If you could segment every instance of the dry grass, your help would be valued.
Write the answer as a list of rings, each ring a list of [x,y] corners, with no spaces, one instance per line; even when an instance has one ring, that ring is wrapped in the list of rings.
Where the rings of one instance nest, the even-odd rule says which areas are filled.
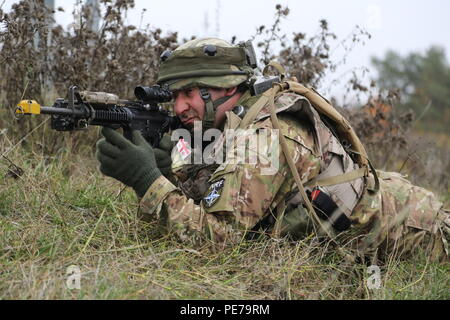
[[[176,33],[161,36],[161,30],[138,30],[125,26],[120,18],[133,1],[113,1],[108,22],[100,36],[81,30],[69,33],[56,26],[50,48],[41,41],[39,51],[31,46],[34,30],[40,30],[43,39],[46,35],[41,25],[42,11],[33,26],[29,20],[29,5],[24,0],[15,8],[15,13],[7,18],[0,11],[0,17],[9,23],[8,32],[0,35],[0,59],[9,62],[1,65],[3,77],[0,81],[0,206],[0,299],[449,299],[448,266],[428,263],[424,255],[405,262],[390,259],[382,268],[382,288],[377,290],[368,289],[366,281],[369,275],[365,264],[346,264],[340,255],[329,245],[317,246],[312,239],[296,242],[266,239],[242,242],[239,246],[220,252],[212,252],[208,249],[187,247],[169,236],[160,236],[157,225],[144,223],[136,219],[137,204],[134,193],[117,182],[100,174],[92,151],[98,136],[96,129],[90,128],[87,132],[63,133],[52,132],[44,118],[24,118],[16,122],[12,114],[15,103],[25,94],[47,104],[55,100],[57,94],[44,88],[41,81],[50,77],[60,95],[70,84],[78,84],[90,89],[114,92],[125,98],[135,84],[144,84],[153,82],[159,54],[163,49],[177,46]],[[277,55],[283,58],[289,72],[305,82],[319,83],[326,71],[334,66],[328,55],[328,40],[334,37],[322,21],[320,35],[309,37],[297,32],[289,48],[285,48]],[[273,31],[277,28],[278,18],[273,26],[260,28],[256,35],[265,50],[263,59],[272,57]],[[66,268],[76,264],[81,270],[81,289],[68,290]],[[282,18],[288,14],[287,7],[277,9],[277,17]],[[46,61],[46,52],[54,52],[54,59]],[[432,172],[437,175],[446,169],[443,165]],[[16,52],[21,46],[30,49]],[[142,65],[150,66],[142,73]],[[115,56],[115,63],[107,64]],[[448,165],[448,157],[442,159]],[[285,60],[294,55],[298,58]]]
[[[97,164],[89,148],[70,149],[71,134],[64,134],[68,147],[51,157],[42,153],[38,138],[47,130],[44,125],[28,137],[32,143],[14,148],[15,143],[4,134],[1,141],[0,153],[10,150],[6,156],[24,171],[18,179],[10,175],[10,161],[1,159],[0,203],[0,299],[412,299],[448,299],[448,268],[444,265],[427,263],[426,258],[420,256],[409,262],[390,261],[382,267],[382,289],[369,291],[366,284],[368,275],[366,266],[362,264],[349,265],[328,245],[318,246],[310,239],[294,243],[283,240],[266,239],[242,242],[239,246],[215,253],[208,249],[187,247],[169,236],[160,236],[156,225],[143,223],[136,218],[136,198],[133,192],[112,179],[103,177],[97,170]],[[81,289],[69,290],[66,285],[67,278],[66,271],[71,264],[81,268]],[[97,133],[92,130],[84,134],[95,140]]]

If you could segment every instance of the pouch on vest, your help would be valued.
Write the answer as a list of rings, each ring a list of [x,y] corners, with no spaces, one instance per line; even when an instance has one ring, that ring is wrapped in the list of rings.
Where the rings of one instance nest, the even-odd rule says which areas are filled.
[[[309,196],[310,196],[311,202],[316,212],[320,218],[324,220],[328,220],[332,225],[334,229],[340,232],[347,230],[350,227],[351,223],[350,219],[342,212],[332,198],[320,189],[321,188],[315,187],[312,191]]]

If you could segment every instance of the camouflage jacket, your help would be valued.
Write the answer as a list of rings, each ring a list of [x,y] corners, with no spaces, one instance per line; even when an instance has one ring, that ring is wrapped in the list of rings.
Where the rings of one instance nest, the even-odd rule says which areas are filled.
[[[269,112],[264,107],[259,116],[243,132],[235,134],[235,139],[261,139],[267,141],[266,147],[254,149],[249,142],[237,146],[225,144],[227,133],[239,127],[241,119],[232,112],[226,112],[226,121],[222,137],[216,142],[212,153],[216,156],[226,148],[227,155],[243,152],[248,157],[254,156],[252,163],[235,161],[231,155],[221,165],[199,166],[191,178],[183,177],[190,170],[181,170],[178,187],[162,176],[152,184],[140,202],[140,215],[143,220],[158,220],[167,232],[173,232],[183,241],[198,243],[208,241],[221,245],[233,244],[241,240],[264,221],[269,221],[268,231],[277,236],[291,234],[301,238],[314,230],[302,206],[289,207],[289,201],[296,192],[295,183],[283,154],[278,147],[278,139],[266,133],[273,132],[273,124],[267,116]],[[431,241],[435,252],[441,252],[446,248],[445,223],[449,223],[448,214],[441,209],[442,205],[432,193],[413,185],[396,173],[380,173],[380,192],[371,194],[360,186],[354,189],[359,200],[348,214],[352,224],[350,230],[344,233],[347,239],[356,238],[355,247],[368,251],[383,247],[391,251],[393,243],[410,239],[400,247],[395,246],[396,250],[410,250],[414,243],[430,235],[440,241]],[[317,128],[309,121],[281,112],[278,116],[282,133],[286,139],[297,169],[303,182],[311,181],[326,169],[328,144],[317,140]],[[284,110],[296,104],[299,96],[294,93],[284,93],[275,100],[277,110]],[[255,99],[246,95],[237,104],[251,106]],[[273,162],[277,163],[276,170],[272,170]],[[368,235],[361,239],[360,234]],[[277,217],[284,217],[277,222]]]

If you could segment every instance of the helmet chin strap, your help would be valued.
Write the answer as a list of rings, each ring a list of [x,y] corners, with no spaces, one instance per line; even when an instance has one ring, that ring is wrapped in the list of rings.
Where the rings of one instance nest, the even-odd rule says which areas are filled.
[[[227,101],[234,96],[234,94],[230,96],[225,96],[214,101],[212,101],[211,96],[210,94],[206,88],[200,88],[200,95],[203,100],[204,100],[205,104],[205,116],[203,120],[203,130],[205,130],[213,128],[215,118],[215,114],[218,107]]]

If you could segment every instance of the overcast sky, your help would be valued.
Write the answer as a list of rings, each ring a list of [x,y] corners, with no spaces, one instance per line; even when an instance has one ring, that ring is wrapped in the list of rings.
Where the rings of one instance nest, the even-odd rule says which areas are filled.
[[[319,19],[328,19],[330,29],[341,40],[347,37],[357,25],[368,31],[373,37],[363,45],[358,45],[348,57],[346,65],[338,69],[336,73],[328,76],[329,80],[340,78],[354,68],[365,66],[370,68],[370,56],[382,57],[389,48],[403,54],[413,51],[423,51],[432,45],[438,45],[445,48],[449,61],[450,49],[450,0],[411,1],[403,0],[343,0],[339,1],[327,0],[304,1],[284,0],[174,0],[153,1],[135,0],[136,6],[128,15],[127,22],[139,26],[143,7],[147,9],[143,17],[142,26],[149,24],[167,31],[178,31],[181,37],[189,37],[194,34],[198,37],[215,36],[229,39],[235,34],[239,40],[246,40],[254,34],[257,27],[264,24],[270,26],[273,21],[276,4],[288,5],[291,13],[281,25],[287,35],[293,32],[304,32],[308,35],[314,34],[318,29]],[[62,6],[65,10],[64,14],[57,11],[56,18],[57,22],[65,26],[72,20],[72,11],[76,0],[55,0],[56,7]],[[335,60],[341,59],[344,51],[337,43],[333,52]],[[15,1],[6,0],[2,8],[8,10]],[[322,89],[329,91],[329,83]],[[376,76],[372,70],[371,75]],[[334,93],[336,88],[331,88]]]

